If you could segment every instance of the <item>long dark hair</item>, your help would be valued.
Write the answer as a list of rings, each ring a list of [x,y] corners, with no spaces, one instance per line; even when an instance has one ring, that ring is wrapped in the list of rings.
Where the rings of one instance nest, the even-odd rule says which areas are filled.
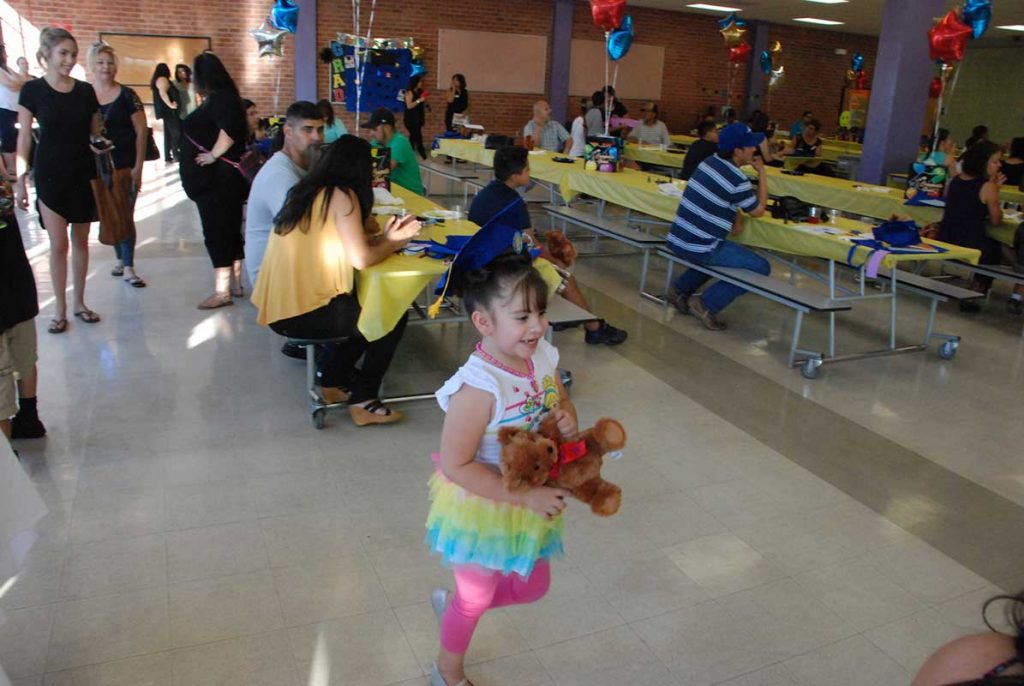
[[[330,102],[326,99],[321,99],[316,104],[316,106],[323,118],[326,126],[331,126],[334,122],[335,116],[333,108]]]
[[[968,147],[963,156],[961,161],[962,165],[962,172],[976,178],[986,178],[986,168],[989,158],[1000,151],[1000,147],[991,141],[981,140]]]
[[[185,72],[185,76],[184,83],[191,83],[192,79],[192,70],[187,64],[180,63],[175,66],[174,74],[175,80],[179,80],[177,78],[179,71],[184,70]]]
[[[464,75],[460,73],[455,73],[452,78],[458,81],[461,89],[464,93],[467,89],[466,82]]]
[[[157,87],[156,83],[158,79],[162,77],[167,78],[169,82],[171,79],[171,73],[169,67],[166,63],[160,62],[156,67],[151,78],[150,87],[155,90]]]
[[[987,617],[989,606],[996,602],[1003,601],[1007,602],[1004,612],[1004,619],[1013,632],[1015,655],[1018,659],[1024,657],[1024,592],[1013,595],[1005,594],[992,597],[985,602],[982,612],[985,625],[993,632],[1002,633],[994,627]],[[1014,676],[987,676],[980,679],[967,682],[962,682],[957,686],[1024,686],[1024,676],[1018,675]]]
[[[1009,157],[1019,158],[1024,158],[1024,137],[1016,137],[1011,140],[1009,151]]]
[[[194,59],[193,68],[194,83],[197,92],[207,98],[211,93],[226,93],[240,98],[239,91],[234,81],[219,58],[211,52],[206,51],[200,54]]]
[[[420,83],[423,75],[417,74],[410,77],[407,87],[407,90],[414,91],[419,88]]]
[[[309,227],[308,223],[315,200],[322,191],[337,189],[345,192],[352,191],[357,197],[362,218],[369,216],[373,205],[372,174],[372,161],[370,144],[365,140],[347,133],[325,148],[310,170],[290,191],[284,205],[274,220],[276,234],[286,235],[298,226],[304,233]],[[329,203],[324,203],[322,219],[327,217]]]

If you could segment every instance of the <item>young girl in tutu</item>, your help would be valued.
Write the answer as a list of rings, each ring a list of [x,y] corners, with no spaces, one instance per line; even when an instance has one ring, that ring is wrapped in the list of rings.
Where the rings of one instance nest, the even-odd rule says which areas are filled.
[[[442,432],[439,468],[430,481],[431,507],[427,522],[427,543],[455,573],[455,593],[437,588],[430,599],[440,623],[440,652],[431,669],[430,686],[471,686],[463,673],[463,660],[478,620],[490,608],[534,602],[544,596],[550,584],[549,558],[562,555],[562,516],[568,491],[544,486],[513,494],[505,489],[500,478],[498,430],[506,426],[535,430],[543,417],[554,411],[559,431],[567,441],[577,436],[577,416],[557,373],[558,351],[543,338],[548,325],[545,315],[548,287],[527,256],[504,253],[481,269],[452,272],[453,286],[462,295],[464,307],[482,338],[465,364],[435,394],[446,415]]]

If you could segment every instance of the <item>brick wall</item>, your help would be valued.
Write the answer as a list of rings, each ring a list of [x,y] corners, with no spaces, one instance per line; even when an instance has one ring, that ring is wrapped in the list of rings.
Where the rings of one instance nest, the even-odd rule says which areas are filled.
[[[294,92],[293,37],[285,37],[285,58],[259,59],[255,41],[248,33],[248,29],[256,27],[266,16],[273,3],[269,0],[214,0],[207,2],[163,2],[156,0],[74,0],[69,3],[22,0],[7,0],[8,5],[37,30],[25,29],[26,44],[37,45],[38,30],[52,24],[69,25],[79,44],[79,63],[84,64],[86,51],[90,43],[97,40],[100,32],[167,34],[206,36],[211,38],[213,51],[220,57],[236,82],[243,96],[255,101],[263,112],[271,113],[276,93],[282,110],[292,101]],[[17,28],[12,22],[4,22],[5,39]]]

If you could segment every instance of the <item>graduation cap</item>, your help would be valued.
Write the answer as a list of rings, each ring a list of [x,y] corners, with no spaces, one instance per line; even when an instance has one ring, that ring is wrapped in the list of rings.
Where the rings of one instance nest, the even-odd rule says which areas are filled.
[[[510,223],[506,212],[518,203],[525,201],[518,197],[484,223],[478,231],[468,238],[448,236],[447,248],[457,247],[457,251],[435,290],[438,297],[428,309],[428,315],[433,319],[439,312],[452,278],[456,271],[469,271],[482,269],[500,255],[510,250],[516,253],[523,253],[525,241],[522,231]]]

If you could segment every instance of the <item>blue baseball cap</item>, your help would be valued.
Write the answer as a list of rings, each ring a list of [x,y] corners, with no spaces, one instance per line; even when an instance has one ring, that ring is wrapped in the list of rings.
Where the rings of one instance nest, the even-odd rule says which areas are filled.
[[[765,140],[765,135],[762,133],[754,133],[746,124],[740,123],[733,123],[725,127],[719,131],[718,147],[721,152],[730,152],[737,148],[755,147]]]

